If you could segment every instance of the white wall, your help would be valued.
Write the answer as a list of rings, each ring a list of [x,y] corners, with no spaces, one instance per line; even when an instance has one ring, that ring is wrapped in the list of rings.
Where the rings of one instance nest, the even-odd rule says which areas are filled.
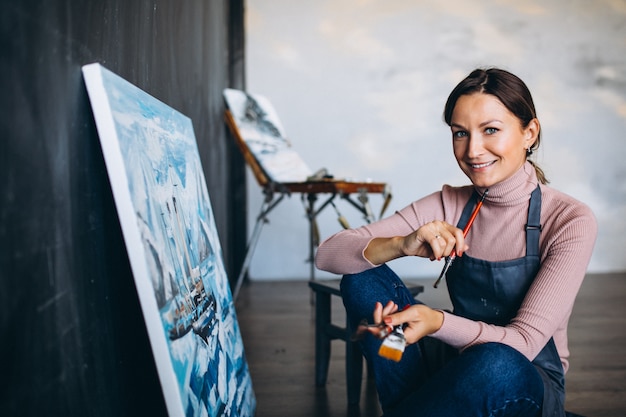
[[[476,0],[472,1],[354,0],[246,0],[246,64],[248,92],[266,95],[273,103],[294,146],[313,170],[326,167],[337,177],[389,182],[395,194],[387,214],[426,194],[440,189],[443,183],[459,185],[468,183],[453,158],[449,131],[441,116],[446,98],[453,87],[476,66],[499,66],[518,74],[531,88],[543,130],[543,142],[537,158],[551,181],[551,185],[587,203],[595,211],[599,224],[599,236],[589,270],[593,272],[626,271],[626,162],[626,2],[622,0],[568,1]],[[265,225],[251,265],[251,279],[308,279],[308,225],[299,195],[294,195],[271,212],[269,225]],[[401,276],[419,277],[437,275],[442,265],[415,258],[395,261],[392,265]],[[249,222],[251,230],[262,200],[261,190],[250,175],[249,193]],[[330,206],[320,217],[320,229],[323,238],[341,229]],[[362,224],[361,216],[343,200],[337,205],[353,226]],[[371,196],[375,211],[380,209],[380,195]],[[317,277],[332,276],[318,271]]]

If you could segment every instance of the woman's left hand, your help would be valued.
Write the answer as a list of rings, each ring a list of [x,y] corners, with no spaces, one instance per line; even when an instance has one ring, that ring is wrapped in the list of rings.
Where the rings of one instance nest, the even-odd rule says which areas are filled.
[[[444,317],[443,312],[431,308],[423,304],[418,304],[412,305],[400,311],[395,303],[390,301],[383,307],[382,303],[377,302],[374,310],[373,317],[375,323],[384,323],[390,326],[394,327],[398,325],[406,324],[404,331],[405,338],[409,344],[415,343],[422,338],[435,332],[440,329],[443,324]]]

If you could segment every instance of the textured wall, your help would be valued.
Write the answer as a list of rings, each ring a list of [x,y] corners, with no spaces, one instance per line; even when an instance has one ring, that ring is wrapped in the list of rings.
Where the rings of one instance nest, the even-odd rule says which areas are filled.
[[[244,242],[245,228],[240,220],[245,214],[245,177],[241,159],[225,131],[221,91],[225,86],[243,86],[243,1],[88,1],[70,0],[0,1],[0,79],[2,84],[0,127],[0,335],[0,415],[117,416],[166,414],[131,274],[94,122],[81,73],[81,65],[97,61],[192,119],[224,252],[231,270]]]
[[[622,0],[576,1],[538,1],[490,0],[412,1],[354,0],[322,1],[248,0],[246,31],[247,41],[247,83],[249,90],[271,98],[294,145],[314,170],[325,166],[337,176],[388,181],[395,193],[390,210],[398,209],[448,183],[458,185],[467,183],[452,155],[449,128],[441,121],[444,103],[453,86],[476,66],[501,66],[524,78],[533,93],[543,130],[543,143],[537,159],[551,180],[551,185],[589,204],[599,220],[599,237],[590,267],[591,272],[626,271],[626,257],[621,255],[626,229],[626,141],[621,137],[626,128],[626,3]],[[251,269],[251,276],[256,279],[307,277],[307,228],[298,196],[277,208],[263,232]],[[406,276],[438,275],[440,264],[404,258],[395,262],[397,271]],[[323,238],[340,229],[334,211],[329,208],[323,214],[319,225]],[[249,182],[251,221],[261,198],[257,185]],[[338,206],[347,217],[355,212],[344,203]],[[352,215],[350,224],[359,225],[361,217]]]

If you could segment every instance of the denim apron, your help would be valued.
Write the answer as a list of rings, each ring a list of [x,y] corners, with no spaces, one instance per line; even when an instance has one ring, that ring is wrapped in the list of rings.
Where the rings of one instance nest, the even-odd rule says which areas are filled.
[[[539,240],[541,229],[540,221],[541,193],[539,186],[531,194],[526,229],[526,257],[507,261],[491,262],[470,257],[466,254],[455,259],[446,276],[448,288],[455,315],[504,327],[515,317],[520,306],[540,267]],[[532,362],[541,376],[544,383],[544,398],[541,416],[560,417],[565,416],[564,409],[565,390],[563,368],[552,337]],[[479,195],[475,191],[463,211],[457,226],[463,230],[478,200]]]

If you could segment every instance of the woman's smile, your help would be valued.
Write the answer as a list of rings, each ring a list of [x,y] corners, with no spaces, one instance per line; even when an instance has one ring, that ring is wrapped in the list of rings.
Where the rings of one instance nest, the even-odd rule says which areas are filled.
[[[489,162],[477,164],[470,164],[472,168],[476,170],[490,166],[495,163],[495,161],[491,161]]]

